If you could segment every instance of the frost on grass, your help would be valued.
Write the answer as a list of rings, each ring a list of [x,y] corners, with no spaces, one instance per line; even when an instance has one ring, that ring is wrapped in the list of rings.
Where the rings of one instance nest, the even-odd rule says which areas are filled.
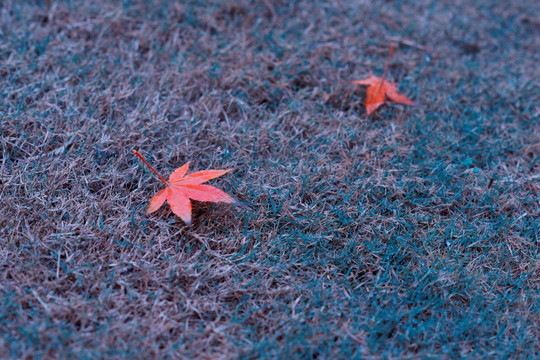
[[[7,0],[0,7],[0,283],[0,357],[179,358],[183,357],[230,358],[238,357],[331,358],[375,357],[385,350],[388,357],[401,358],[442,354],[449,357],[488,356],[509,349],[511,355],[527,357],[539,352],[538,310],[538,187],[539,100],[533,80],[539,78],[540,39],[531,35],[538,25],[523,16],[540,11],[536,2],[519,1],[510,6],[487,1],[474,8],[468,2],[422,1],[405,8],[389,2],[307,1],[173,2],[99,1],[20,2]],[[151,217],[145,214],[149,194],[159,191],[159,183],[146,181],[131,149],[140,148],[167,173],[189,160],[197,169],[235,168],[220,184],[224,191],[254,207],[254,212],[198,202],[193,207],[193,227],[188,229],[164,208]],[[381,63],[391,40],[399,44],[399,59],[392,62],[386,78],[399,83],[418,104],[413,110],[399,104],[382,107],[372,119],[364,117],[363,91],[345,82],[368,73],[382,73]],[[468,43],[479,51],[464,51]]]

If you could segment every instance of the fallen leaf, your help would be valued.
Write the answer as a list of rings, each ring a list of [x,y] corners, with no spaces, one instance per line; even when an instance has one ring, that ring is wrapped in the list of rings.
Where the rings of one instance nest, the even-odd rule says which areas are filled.
[[[392,43],[382,78],[380,78],[370,74],[368,78],[361,80],[354,80],[349,82],[359,85],[368,85],[365,102],[367,116],[368,116],[381,106],[384,104],[386,97],[395,102],[407,105],[414,105],[414,102],[405,96],[397,92],[397,86],[395,83],[385,80],[385,78],[392,53],[394,49],[394,45]]]
[[[168,182],[150,165],[146,161],[136,150],[132,150],[166,185],[166,187],[153,196],[148,207],[147,215],[157,210],[167,201],[173,213],[182,219],[186,224],[190,225],[192,209],[191,200],[214,202],[219,202],[232,203],[238,205],[244,205],[221,190],[211,185],[201,185],[207,181],[221,176],[233,170],[232,169],[222,170],[205,170],[187,174],[189,167],[189,162],[175,170],[169,177]]]

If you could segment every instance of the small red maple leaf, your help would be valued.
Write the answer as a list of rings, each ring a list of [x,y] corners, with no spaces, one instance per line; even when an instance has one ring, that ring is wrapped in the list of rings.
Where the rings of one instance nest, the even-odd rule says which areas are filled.
[[[394,49],[394,45],[392,43],[390,50],[383,75],[381,78],[375,76],[370,74],[368,78],[361,80],[354,80],[349,82],[359,85],[367,85],[368,87],[366,94],[365,104],[366,108],[366,115],[368,116],[381,106],[383,105],[387,96],[392,101],[406,105],[414,105],[414,102],[405,96],[397,92],[397,86],[395,83],[385,80],[385,78],[392,53]]]
[[[157,210],[167,201],[173,213],[179,217],[187,224],[191,225],[191,215],[192,209],[191,200],[211,202],[220,202],[231,203],[245,207],[246,206],[223,191],[211,185],[201,185],[207,181],[216,178],[225,174],[233,169],[221,170],[204,170],[185,175],[189,168],[189,162],[175,170],[169,177],[169,181],[167,181],[135,150],[132,151],[166,184],[166,187],[153,196],[148,207],[147,215]]]

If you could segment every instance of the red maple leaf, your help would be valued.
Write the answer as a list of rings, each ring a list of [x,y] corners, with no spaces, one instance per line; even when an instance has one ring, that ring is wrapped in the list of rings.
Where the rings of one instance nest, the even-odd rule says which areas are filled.
[[[199,201],[233,203],[237,205],[244,205],[223,191],[211,185],[201,185],[207,181],[216,178],[225,174],[233,169],[221,170],[204,170],[185,175],[189,168],[189,162],[175,170],[169,177],[168,182],[135,150],[132,151],[166,184],[166,187],[153,196],[150,202],[147,212],[149,214],[157,210],[167,201],[173,213],[179,217],[187,224],[191,225],[191,214],[192,210],[191,199]]]
[[[386,97],[395,102],[407,105],[414,105],[414,102],[405,96],[397,92],[397,86],[395,83],[385,80],[385,78],[392,53],[394,49],[394,45],[392,43],[390,50],[383,75],[381,78],[375,76],[370,74],[368,78],[361,80],[354,80],[349,82],[359,85],[368,85],[365,102],[367,116],[368,116],[381,106],[384,104]]]

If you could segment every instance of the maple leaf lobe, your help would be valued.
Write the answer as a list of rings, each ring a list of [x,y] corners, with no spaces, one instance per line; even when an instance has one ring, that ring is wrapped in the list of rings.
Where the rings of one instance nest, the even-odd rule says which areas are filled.
[[[169,187],[164,188],[151,198],[149,206],[146,214],[150,214],[158,210],[164,203],[167,199],[168,195]]]
[[[177,216],[181,218],[187,225],[191,225],[191,219],[192,205],[190,200],[184,193],[180,192],[175,189],[170,189],[169,193],[172,194],[166,199],[170,207],[172,212]]]
[[[170,174],[169,179],[168,178],[169,183],[176,181],[179,179],[183,178],[189,169],[190,162],[188,162],[182,166],[178,168]]]

